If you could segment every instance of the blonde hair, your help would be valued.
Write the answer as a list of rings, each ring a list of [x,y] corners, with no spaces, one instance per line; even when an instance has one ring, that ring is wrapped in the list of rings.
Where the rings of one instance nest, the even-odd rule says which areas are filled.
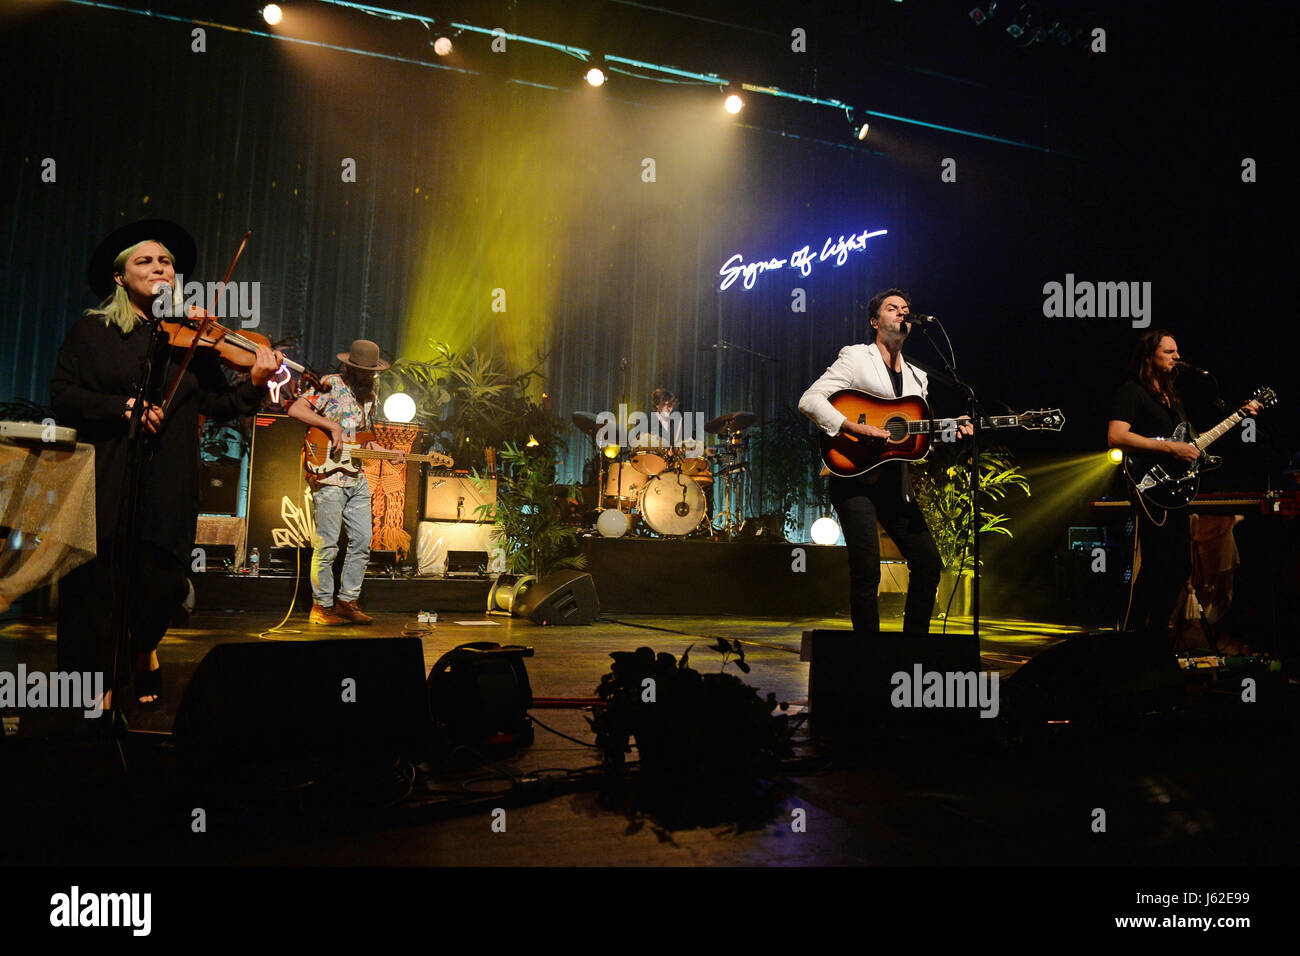
[[[136,310],[125,287],[115,283],[114,291],[95,308],[86,309],[83,315],[102,318],[106,326],[115,325],[125,334],[130,333],[138,325],[144,321]],[[156,242],[174,263],[174,258],[168,248],[156,240],[143,240],[122,251],[114,260],[113,267],[114,275],[123,273],[130,257],[143,245],[149,242]]]

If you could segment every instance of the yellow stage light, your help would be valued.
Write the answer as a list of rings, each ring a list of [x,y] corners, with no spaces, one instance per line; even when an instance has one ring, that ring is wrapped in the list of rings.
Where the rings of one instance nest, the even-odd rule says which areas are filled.
[[[605,75],[601,69],[593,67],[586,74],[586,80],[592,87],[601,87],[605,81]]]
[[[603,453],[607,458],[612,459],[617,458],[621,450],[620,445],[608,445],[603,448]]]
[[[724,102],[724,106],[727,111],[732,114],[738,114],[742,108],[743,102],[741,98],[736,94],[732,94],[727,96]]]
[[[525,447],[531,448],[533,447],[537,447],[541,444],[531,433]]]
[[[452,41],[448,38],[444,36],[440,36],[435,40],[433,45],[435,53],[440,56],[446,56],[450,54],[453,48]]]
[[[281,22],[283,14],[281,8],[275,4],[268,4],[261,11],[266,23],[273,26]]]
[[[1113,463],[1117,465],[1122,463],[1124,459],[1124,455],[1122,450],[1118,448],[1111,448],[1108,453],[1109,460]]]

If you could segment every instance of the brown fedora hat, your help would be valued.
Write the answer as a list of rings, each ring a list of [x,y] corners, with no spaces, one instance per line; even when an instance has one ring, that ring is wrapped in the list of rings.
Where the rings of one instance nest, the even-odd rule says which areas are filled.
[[[381,358],[379,346],[374,342],[367,340],[354,340],[348,353],[338,353],[338,359],[344,363],[358,369],[379,372],[391,368],[390,364]]]

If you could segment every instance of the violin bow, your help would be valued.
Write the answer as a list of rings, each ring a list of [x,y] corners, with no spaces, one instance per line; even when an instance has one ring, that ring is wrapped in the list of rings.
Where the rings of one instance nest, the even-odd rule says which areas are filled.
[[[164,414],[171,401],[203,335],[216,317],[209,314],[203,318],[193,341],[186,353],[161,405],[161,410]],[[218,291],[227,284],[240,257],[246,246],[252,231],[248,230],[244,235],[221,281]],[[180,320],[184,321],[188,316],[182,316]]]

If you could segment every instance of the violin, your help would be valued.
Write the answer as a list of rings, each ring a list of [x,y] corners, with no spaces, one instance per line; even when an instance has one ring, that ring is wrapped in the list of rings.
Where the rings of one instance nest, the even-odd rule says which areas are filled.
[[[213,349],[228,366],[237,370],[246,370],[252,367],[259,346],[274,347],[268,337],[257,332],[233,330],[219,324],[211,316],[207,320],[196,316],[172,321],[162,320],[159,327],[167,334],[171,346],[184,349],[203,348]],[[319,375],[311,369],[288,358],[283,359],[284,366],[300,375],[308,384],[323,390]]]
[[[162,411],[166,411],[198,346],[213,349],[230,366],[237,369],[247,369],[253,366],[258,346],[271,346],[270,339],[258,333],[234,331],[219,324],[213,316],[201,315],[160,322],[160,328],[165,331],[172,346],[186,350],[186,354],[161,404]],[[307,367],[285,358],[283,362],[285,367],[298,372],[309,384],[321,390],[325,390],[318,375]],[[221,281],[222,286],[228,283],[235,267],[251,235],[251,229],[244,236]]]

